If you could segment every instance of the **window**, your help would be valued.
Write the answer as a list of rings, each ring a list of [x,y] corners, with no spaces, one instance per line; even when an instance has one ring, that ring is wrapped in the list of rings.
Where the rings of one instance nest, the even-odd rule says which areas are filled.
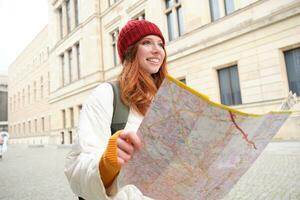
[[[183,78],[179,78],[178,80],[185,84],[186,84],[186,78],[184,76]]]
[[[37,93],[36,89],[37,91],[36,86],[36,81],[34,81],[34,86],[33,84],[34,90],[34,101],[36,101],[37,97]]]
[[[23,126],[22,131],[25,136],[26,133],[25,122],[23,122]]]
[[[71,9],[70,0],[67,0],[66,2],[66,6],[67,12],[66,10],[67,14],[67,33],[70,33],[71,29]]]
[[[70,83],[72,80],[72,75],[73,61],[72,53],[72,49],[71,47],[68,51],[68,57],[69,71],[69,76],[68,79]]]
[[[65,65],[64,58],[64,54],[62,54],[60,55],[61,69],[61,86],[65,85],[65,77],[64,79],[65,73],[65,69],[64,71]]]
[[[183,17],[182,8],[180,0],[166,0],[166,8],[165,12],[167,19],[168,31],[169,41],[173,40],[178,37],[182,35],[184,31],[183,21]]]
[[[45,130],[45,118],[43,116],[41,119],[41,124],[42,132],[46,131]]]
[[[31,133],[31,121],[28,121],[28,132]]]
[[[108,0],[109,7],[113,5],[115,3],[119,1],[120,0]]]
[[[235,66],[229,67],[222,69],[218,70],[218,74],[220,89],[221,103],[225,105],[235,105],[240,104],[242,103],[240,89],[238,71],[236,64]]]
[[[21,102],[20,97],[20,92],[18,92],[18,108],[20,108],[20,100]]]
[[[58,10],[59,20],[59,24],[60,38],[61,40],[63,37],[63,20],[62,7],[59,7]]]
[[[18,108],[20,108],[20,92],[16,93],[19,95],[17,97],[18,99],[17,98]]]
[[[66,128],[66,114],[65,110],[62,110],[62,116],[63,128]]]
[[[22,105],[24,108],[25,104],[25,88],[23,88],[22,91]]]
[[[221,15],[228,15],[232,13],[235,9],[234,0],[213,0],[209,0],[210,10],[211,17],[211,21],[214,21],[224,16]],[[222,1],[224,2],[224,4],[220,3]]]
[[[50,72],[48,72],[47,76],[48,74],[48,96],[50,93]]]
[[[292,92],[297,94],[297,96],[300,96],[300,47],[295,49],[289,50],[284,52],[285,61],[286,65],[288,79],[289,89],[293,91]]]
[[[234,7],[234,0],[226,0],[224,1],[225,11],[225,15],[228,15],[233,12],[235,8]]]
[[[78,42],[75,46],[76,50],[76,58],[77,70],[77,74],[79,80],[80,78],[80,46]]]
[[[131,19],[138,20],[144,20],[145,18],[145,12],[144,11],[140,13]]]
[[[79,11],[78,6],[78,0],[74,0],[74,4],[75,16],[75,26],[77,27],[79,23],[79,20],[78,9]]]
[[[70,117],[71,127],[74,127],[74,112],[73,108],[70,108]]]
[[[44,88],[43,81],[43,77],[41,77],[40,80],[40,91],[41,89],[40,93],[40,97],[43,98],[43,92]]]
[[[116,30],[114,30],[111,34],[111,38],[112,42],[111,44],[113,52],[113,60],[114,66],[117,66],[118,62],[118,58],[117,47],[117,39],[119,32],[117,28]]]
[[[220,11],[219,0],[210,0],[209,3],[210,3],[210,7],[211,19],[213,21],[218,20],[216,19],[220,18]]]
[[[13,110],[12,103],[13,105],[12,101],[12,97],[9,98],[10,111],[14,111]]]
[[[27,92],[28,104],[30,104],[30,85],[28,85],[27,88],[28,94]]]
[[[35,119],[34,122],[34,128],[36,134],[37,132],[37,119]]]
[[[16,111],[17,110],[16,105],[16,95],[14,93],[13,98],[13,103],[14,111]]]

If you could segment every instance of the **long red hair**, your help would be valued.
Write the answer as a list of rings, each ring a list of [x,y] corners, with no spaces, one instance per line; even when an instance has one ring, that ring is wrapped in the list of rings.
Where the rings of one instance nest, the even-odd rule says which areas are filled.
[[[123,69],[118,79],[120,83],[120,95],[123,102],[125,104],[132,108],[144,116],[148,109],[152,100],[163,81],[167,73],[166,64],[166,52],[164,48],[165,56],[163,62],[158,72],[154,74],[150,74],[146,72],[143,68],[139,66],[137,56],[138,42],[128,48],[124,55]]]

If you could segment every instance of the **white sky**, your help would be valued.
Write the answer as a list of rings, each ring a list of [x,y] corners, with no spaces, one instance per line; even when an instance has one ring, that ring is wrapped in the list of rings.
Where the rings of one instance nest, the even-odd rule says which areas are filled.
[[[48,0],[0,0],[0,74],[7,74],[8,67],[35,37],[46,25],[48,22]]]

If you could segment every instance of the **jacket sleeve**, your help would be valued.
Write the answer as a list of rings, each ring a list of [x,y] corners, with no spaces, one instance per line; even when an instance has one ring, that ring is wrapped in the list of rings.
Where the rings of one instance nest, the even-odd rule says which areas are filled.
[[[80,117],[77,134],[71,151],[67,156],[65,166],[65,173],[72,189],[75,194],[89,200],[108,199],[105,188],[101,180],[99,170],[99,162],[106,147],[111,134],[110,126],[112,117],[113,107],[113,91],[111,85],[107,83],[103,83],[94,90],[84,105],[80,114]]]

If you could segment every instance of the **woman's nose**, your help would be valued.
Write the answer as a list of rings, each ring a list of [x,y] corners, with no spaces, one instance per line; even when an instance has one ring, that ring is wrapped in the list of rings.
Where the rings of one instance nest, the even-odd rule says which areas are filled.
[[[153,44],[152,47],[152,51],[158,53],[156,52],[160,52],[161,48],[159,44]]]

